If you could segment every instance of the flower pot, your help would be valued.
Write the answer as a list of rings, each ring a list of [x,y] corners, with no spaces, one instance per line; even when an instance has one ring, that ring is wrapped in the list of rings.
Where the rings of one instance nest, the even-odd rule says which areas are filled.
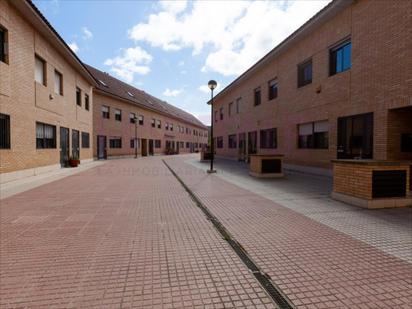
[[[69,163],[70,167],[77,167],[79,165],[80,161],[81,160],[75,159],[69,159]]]

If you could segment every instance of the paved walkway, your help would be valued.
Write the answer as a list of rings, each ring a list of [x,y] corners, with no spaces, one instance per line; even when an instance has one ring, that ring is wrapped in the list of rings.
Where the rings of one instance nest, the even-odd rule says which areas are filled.
[[[76,174],[87,170],[103,164],[106,162],[104,161],[93,161],[89,162],[80,164],[77,168],[58,168],[54,170],[38,174],[33,176],[27,177],[22,178],[8,182],[0,184],[0,200],[29,190],[51,182],[59,180],[68,176]],[[0,176],[1,179],[1,173]]]
[[[412,208],[405,208],[370,210],[353,206],[331,199],[330,194],[332,190],[332,178],[326,177],[289,172],[284,179],[259,179],[248,176],[248,164],[226,159],[219,159],[214,163],[218,171],[216,176],[235,185],[253,192],[316,221],[380,249],[385,252],[412,263]],[[191,156],[182,157],[188,163],[204,171],[209,168],[209,163],[199,163],[199,156]]]
[[[0,308],[81,308],[275,308],[274,304],[238,257],[194,204],[182,187],[161,162],[159,157],[118,160],[110,161],[103,165],[89,170],[2,200],[0,204]]]
[[[186,162],[194,157],[181,156],[167,159],[168,163],[214,215],[224,224],[234,238],[238,240],[261,268],[270,275],[272,279],[293,302],[299,308],[412,308],[412,264],[382,250],[339,231],[312,218],[231,183],[219,175],[210,175]],[[401,241],[397,244],[410,250],[409,244]],[[308,207],[316,204],[313,199],[308,202]],[[293,199],[293,194],[289,191],[288,195]]]

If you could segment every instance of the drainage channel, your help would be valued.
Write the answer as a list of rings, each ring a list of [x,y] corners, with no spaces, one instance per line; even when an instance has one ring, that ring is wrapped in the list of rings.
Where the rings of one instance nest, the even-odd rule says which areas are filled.
[[[293,309],[295,308],[291,302],[272,281],[268,275],[262,271],[250,257],[245,250],[230,234],[224,226],[199,199],[183,181],[171,167],[167,164],[165,160],[162,160],[165,165],[184,188],[195,203],[203,212],[210,221],[232,248],[242,261],[245,264],[268,294],[278,306],[281,309]]]

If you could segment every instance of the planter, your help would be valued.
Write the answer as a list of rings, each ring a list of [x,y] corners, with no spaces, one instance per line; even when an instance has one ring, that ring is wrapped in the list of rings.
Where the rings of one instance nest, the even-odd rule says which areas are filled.
[[[249,175],[260,178],[279,178],[284,177],[282,164],[283,160],[283,155],[277,154],[271,155],[267,155],[252,154],[250,157],[250,167]]]
[[[72,167],[76,167],[80,164],[80,160],[76,159],[69,159],[69,166]]]

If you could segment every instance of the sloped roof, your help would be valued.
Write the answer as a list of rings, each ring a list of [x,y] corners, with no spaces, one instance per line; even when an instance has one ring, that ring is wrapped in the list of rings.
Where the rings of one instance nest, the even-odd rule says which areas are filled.
[[[97,85],[96,89],[100,91],[120,98],[145,109],[153,110],[180,120],[206,129],[207,127],[199,120],[191,114],[151,95],[145,92],[117,79],[105,72],[103,72],[91,66],[86,65],[87,69],[91,72],[92,76],[96,79]]]

